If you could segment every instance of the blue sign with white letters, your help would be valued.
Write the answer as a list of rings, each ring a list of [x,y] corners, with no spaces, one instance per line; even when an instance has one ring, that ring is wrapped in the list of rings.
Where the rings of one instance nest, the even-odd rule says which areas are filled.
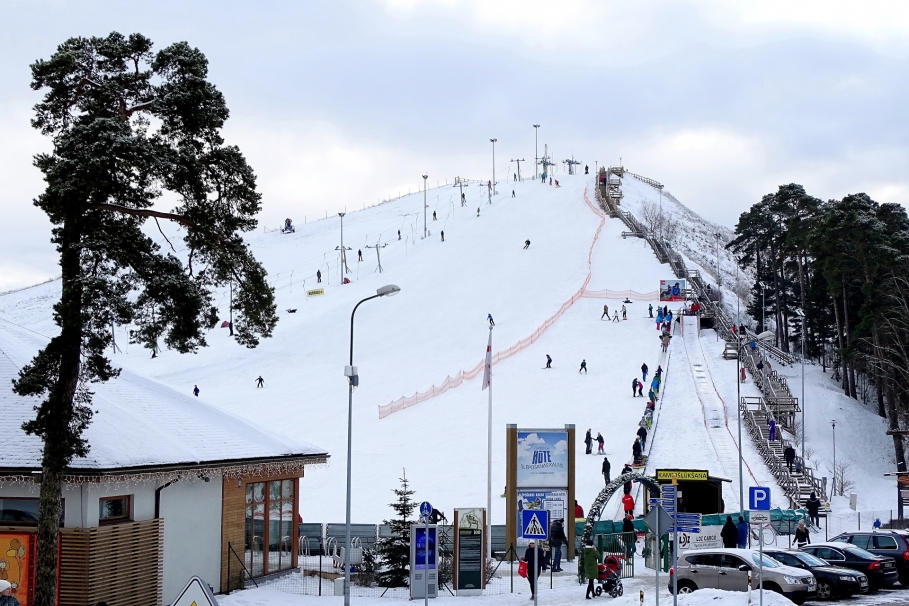
[[[749,509],[751,510],[766,511],[770,509],[770,487],[749,487]]]
[[[428,518],[432,513],[433,509],[431,505],[428,501],[423,501],[420,505],[419,509],[421,517]]]

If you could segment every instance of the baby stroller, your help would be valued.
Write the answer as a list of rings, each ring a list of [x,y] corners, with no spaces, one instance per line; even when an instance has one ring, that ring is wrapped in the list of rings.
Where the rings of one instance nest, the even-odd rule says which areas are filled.
[[[620,556],[610,555],[604,558],[604,562],[598,565],[597,585],[594,592],[596,596],[600,596],[604,592],[609,594],[613,598],[623,595],[623,586],[620,574],[621,570]]]

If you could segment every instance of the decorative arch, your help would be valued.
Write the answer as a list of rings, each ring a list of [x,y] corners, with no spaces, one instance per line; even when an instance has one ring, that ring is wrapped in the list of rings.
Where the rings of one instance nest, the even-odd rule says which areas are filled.
[[[603,508],[615,492],[628,481],[637,481],[645,485],[654,497],[659,497],[661,493],[660,485],[656,482],[655,478],[645,476],[636,472],[631,472],[618,476],[603,488],[589,509],[582,538],[585,543],[591,538],[595,522],[601,518]]]

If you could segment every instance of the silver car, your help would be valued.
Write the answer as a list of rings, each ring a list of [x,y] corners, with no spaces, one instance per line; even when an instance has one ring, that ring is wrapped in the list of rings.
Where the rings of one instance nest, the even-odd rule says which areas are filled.
[[[765,555],[762,561],[760,552],[750,549],[706,549],[688,551],[680,556],[676,567],[670,570],[669,591],[673,590],[673,576],[677,574],[678,593],[689,593],[698,589],[711,588],[733,591],[747,591],[749,573],[752,577],[752,586],[757,589],[760,585],[760,572],[759,564],[763,563],[763,589],[780,593],[796,604],[801,604],[816,594],[816,580],[810,572],[787,566]]]

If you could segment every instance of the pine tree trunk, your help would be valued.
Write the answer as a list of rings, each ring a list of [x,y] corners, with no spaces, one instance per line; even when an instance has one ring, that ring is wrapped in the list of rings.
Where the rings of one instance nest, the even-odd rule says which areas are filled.
[[[61,511],[62,480],[67,463],[71,455],[72,440],[69,429],[73,414],[73,404],[79,378],[82,325],[82,287],[77,229],[73,229],[72,220],[64,224],[60,246],[61,252],[62,290],[61,301],[57,309],[61,324],[61,332],[58,338],[60,357],[59,375],[48,397],[50,406],[44,441],[37,536],[35,606],[56,606],[57,552]]]
[[[839,310],[836,296],[832,296],[832,301],[835,315],[838,346],[840,354],[840,358],[842,374],[842,385],[845,395],[848,395],[848,380],[846,377],[845,364],[843,356],[844,347],[843,338],[843,332]]]
[[[892,430],[899,429],[899,408],[892,385],[897,379],[895,375],[896,371],[892,369],[887,386],[887,401],[889,413],[889,419],[888,428]],[[906,463],[905,454],[902,436],[894,434],[892,435],[894,446],[894,450],[897,467],[897,471],[906,471]]]
[[[848,383],[849,387],[848,395],[854,399],[857,399],[856,384],[855,377],[854,362],[850,362],[847,366]],[[845,281],[843,281],[844,322],[844,326],[847,337],[847,345],[851,340],[851,333],[849,321],[848,304],[846,293]]]

